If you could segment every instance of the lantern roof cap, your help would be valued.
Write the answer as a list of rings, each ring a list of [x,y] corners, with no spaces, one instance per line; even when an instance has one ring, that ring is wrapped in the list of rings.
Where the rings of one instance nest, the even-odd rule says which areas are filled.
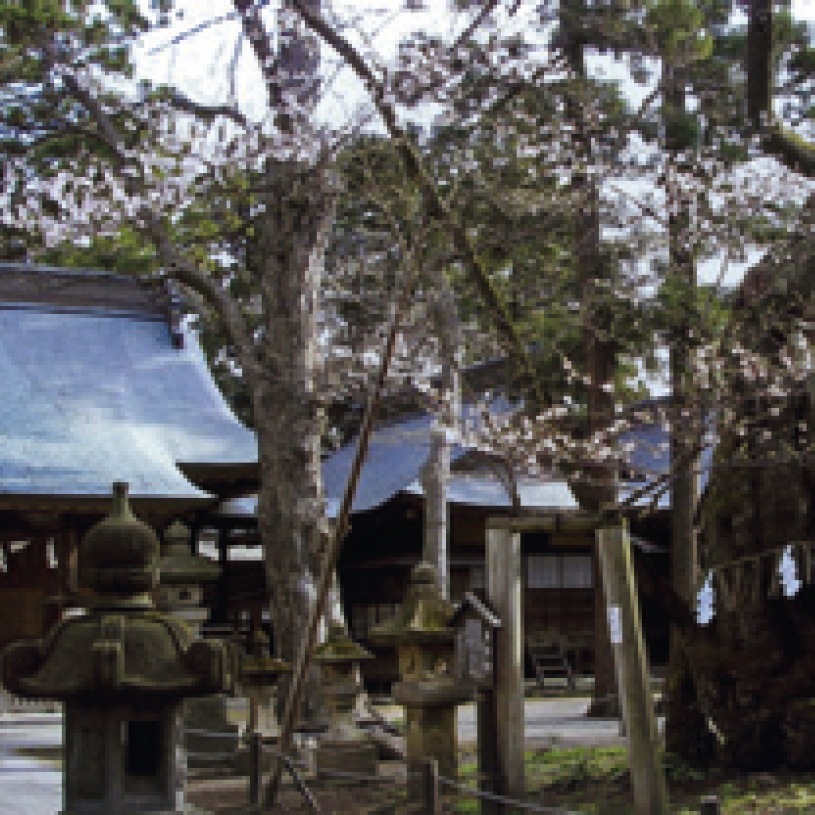
[[[159,563],[159,581],[162,586],[179,586],[200,584],[216,580],[220,573],[220,567],[205,557],[192,554],[190,545],[192,536],[190,528],[177,519],[163,532],[163,544],[161,548],[161,559]]]
[[[454,632],[450,625],[454,610],[453,605],[442,596],[436,568],[428,562],[420,562],[411,572],[407,594],[399,610],[393,619],[371,630],[370,635],[373,642],[432,642],[452,640]]]
[[[156,585],[159,548],[158,538],[152,528],[137,518],[132,512],[128,498],[128,483],[118,481],[113,484],[111,508],[109,514],[91,528],[80,543],[78,568],[80,586],[91,589],[96,595],[98,604],[106,606],[126,606],[149,607],[153,604],[148,593]]]
[[[373,659],[374,655],[358,643],[350,638],[344,626],[340,623],[332,622],[329,626],[326,640],[315,649],[314,660],[323,663],[351,663],[366,660]]]
[[[248,643],[248,653],[241,658],[241,677],[244,682],[259,684],[273,681],[281,674],[291,672],[292,668],[288,662],[270,655],[269,650],[269,638],[262,629],[258,628],[252,633]]]

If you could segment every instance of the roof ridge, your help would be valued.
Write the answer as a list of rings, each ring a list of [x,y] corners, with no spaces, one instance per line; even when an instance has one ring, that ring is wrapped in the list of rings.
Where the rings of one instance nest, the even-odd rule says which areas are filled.
[[[7,308],[16,306],[27,307],[38,306],[68,312],[91,310],[97,314],[146,314],[163,317],[170,325],[175,340],[180,319],[178,297],[165,278],[90,269],[9,262],[0,262],[0,305]]]
[[[143,284],[153,282],[161,282],[164,278],[157,276],[151,276],[140,274],[132,274],[85,267],[73,267],[12,261],[0,261],[0,272],[9,271],[53,276],[74,277],[97,279],[130,280]]]
[[[166,322],[166,317],[162,313],[135,309],[120,309],[112,307],[75,306],[54,304],[45,302],[23,302],[19,301],[7,302],[0,300],[0,311],[27,311],[51,314],[72,314],[82,316],[92,316],[106,318],[119,318],[144,320],[154,322]]]

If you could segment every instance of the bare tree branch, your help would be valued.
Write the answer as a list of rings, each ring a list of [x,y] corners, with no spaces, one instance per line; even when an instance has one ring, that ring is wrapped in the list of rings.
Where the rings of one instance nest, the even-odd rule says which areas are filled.
[[[192,115],[208,121],[219,117],[228,119],[242,127],[248,127],[248,120],[235,106],[226,104],[220,105],[208,105],[197,102],[174,89],[169,97],[169,101],[175,109]]]
[[[635,205],[643,214],[653,219],[661,226],[667,228],[668,224],[667,219],[658,213],[649,205],[616,184],[610,184],[612,189]]]
[[[185,40],[214,26],[233,19],[237,16],[237,12],[228,12],[228,13],[211,18],[200,23],[180,33],[169,40],[169,41],[155,47],[148,51],[148,55],[153,56],[175,45],[179,44]],[[257,7],[263,7],[269,4],[269,0],[258,0]]]
[[[252,371],[256,366],[253,344],[240,310],[211,276],[183,257],[173,242],[165,225],[148,207],[142,206],[139,211],[139,217],[144,224],[143,229],[155,245],[168,275],[201,294],[215,309],[236,348],[240,364]],[[142,169],[128,158],[122,138],[97,98],[83,86],[71,71],[63,70],[60,75],[67,90],[83,106],[97,126],[100,136],[113,155],[118,169],[130,187],[130,194],[135,183],[145,187]]]
[[[499,4],[501,0],[488,0],[477,15],[458,37],[450,50],[453,52],[461,45],[472,36],[482,23]]]
[[[268,34],[263,23],[260,11],[260,6],[251,0],[232,0],[242,26],[244,34],[249,41],[266,84],[269,102],[272,109],[276,109],[279,104],[279,96],[275,76],[278,67]]]
[[[762,139],[762,145],[763,149],[793,171],[810,178],[815,178],[815,145],[807,141],[793,131],[783,127],[777,122],[770,125],[766,130]]]
[[[293,5],[304,21],[314,31],[343,58],[366,86],[389,134],[396,144],[409,177],[418,184],[431,216],[438,218],[445,226],[474,284],[492,317],[498,332],[533,402],[537,405],[543,402],[538,384],[524,346],[502,298],[491,282],[489,274],[464,227],[440,194],[428,171],[420,154],[399,123],[393,104],[387,99],[385,86],[375,75],[355,48],[318,15],[311,11],[304,0],[292,0]]]

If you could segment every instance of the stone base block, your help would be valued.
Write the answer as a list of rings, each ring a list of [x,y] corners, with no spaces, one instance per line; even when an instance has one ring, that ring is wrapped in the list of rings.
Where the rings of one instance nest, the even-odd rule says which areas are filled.
[[[783,750],[788,764],[796,770],[811,771],[815,766],[815,737],[813,737],[815,722],[815,700],[798,700],[792,705],[782,721]]]
[[[426,758],[436,758],[440,775],[450,778],[456,778],[458,769],[457,728],[456,707],[452,705],[442,706],[406,706],[406,756],[409,767],[413,767]],[[413,779],[407,784],[410,790]]]
[[[248,776],[250,771],[250,753],[248,747],[243,746],[239,750],[235,755],[234,766],[236,775],[240,776],[244,775]],[[265,774],[272,770],[273,755],[272,750],[275,744],[275,740],[268,741],[264,739],[264,749],[261,758],[261,772]]]
[[[319,778],[340,783],[356,783],[353,778],[345,778],[333,772],[369,776],[377,775],[378,766],[376,745],[368,741],[352,742],[338,742],[322,741],[314,752],[316,772]]]
[[[212,769],[227,770],[233,767],[239,748],[238,733],[233,734],[226,734],[222,737],[216,737],[196,738],[189,735],[185,741],[185,748],[187,752],[187,767],[192,770],[201,770]]]
[[[599,700],[593,698],[585,715],[590,718],[622,718],[622,711],[619,702],[619,698],[616,696],[599,699]]]
[[[203,769],[215,767],[223,768],[231,766],[239,744],[239,727],[228,721],[226,713],[226,698],[219,695],[186,700],[184,704],[184,723],[185,735],[184,744],[188,753],[187,762],[190,769]]]

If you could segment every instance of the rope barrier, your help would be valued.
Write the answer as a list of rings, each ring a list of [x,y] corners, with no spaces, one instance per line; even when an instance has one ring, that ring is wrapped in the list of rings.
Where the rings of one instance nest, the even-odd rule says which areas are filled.
[[[438,776],[438,783],[465,796],[510,806],[517,810],[540,813],[544,815],[584,815],[584,813],[557,807],[549,807],[529,802],[522,801],[475,788],[444,776]],[[421,778],[424,774],[409,769],[404,776],[394,777],[390,776],[361,774],[334,769],[319,768],[318,775],[328,778],[334,778],[364,783],[391,784],[395,787],[404,783],[405,778]],[[280,757],[289,772],[296,787],[315,813],[320,811],[316,800],[296,770],[310,770],[309,764],[297,760],[283,753],[273,745],[263,745],[263,750],[275,753]],[[233,759],[236,753],[203,753],[187,751],[187,756],[192,758],[218,760]],[[12,768],[0,767],[0,774],[18,772],[59,772],[58,768],[42,767]],[[211,731],[197,731],[186,731],[201,736],[217,736],[224,735]]]
[[[299,792],[313,812],[320,812],[320,808],[315,798],[298,773],[294,765],[294,761],[284,754],[280,752],[279,757],[279,762],[287,770]]]
[[[211,731],[192,729],[185,729],[183,732],[185,736],[207,737],[214,738],[234,738],[238,736],[238,731]]]
[[[468,796],[509,805],[517,809],[549,815],[584,815],[575,811],[552,807],[546,807],[482,791],[465,785],[443,776],[439,776],[439,783],[444,785]],[[403,783],[403,779],[380,775],[374,776],[331,769],[320,769],[319,774],[323,776],[368,783],[391,784],[395,786]],[[0,767],[0,774],[11,773],[61,772],[60,768],[42,767],[32,767],[20,768]],[[301,794],[306,794],[313,811],[320,811],[313,796],[295,772],[293,779]],[[286,755],[282,757],[288,769],[299,768],[308,769],[308,765],[290,759]],[[215,755],[192,753],[188,753],[189,756],[215,758]],[[408,777],[422,777],[420,772],[407,772]],[[216,754],[223,758],[233,758],[234,754]]]
[[[439,776],[439,783],[445,786],[453,788],[467,796],[502,804],[510,805],[514,808],[532,812],[544,813],[544,815],[586,815],[577,811],[554,807],[546,807],[528,802],[524,802],[496,794],[487,792],[470,787],[443,776]]]
[[[547,807],[502,796],[473,788],[446,777],[439,775],[438,782],[467,796],[512,806],[517,809],[549,815],[583,815],[583,813],[556,807]],[[375,776],[333,769],[319,768],[318,775],[328,778],[335,778],[363,783],[371,783],[400,785],[404,782],[404,778],[379,775]],[[264,745],[264,749],[277,754],[283,760],[290,772],[296,767],[308,770],[308,765],[290,758],[275,747]],[[301,780],[293,773],[293,778],[301,793],[311,795]],[[409,770],[406,774],[406,778],[423,778],[423,773]]]
[[[335,777],[341,779],[353,780],[361,782],[372,783],[399,783],[400,779],[380,775],[372,776],[333,769],[321,768],[318,771],[318,775],[328,777]]]
[[[210,753],[186,751],[187,758],[191,758],[196,760],[229,761],[234,760],[235,756],[235,752]]]

